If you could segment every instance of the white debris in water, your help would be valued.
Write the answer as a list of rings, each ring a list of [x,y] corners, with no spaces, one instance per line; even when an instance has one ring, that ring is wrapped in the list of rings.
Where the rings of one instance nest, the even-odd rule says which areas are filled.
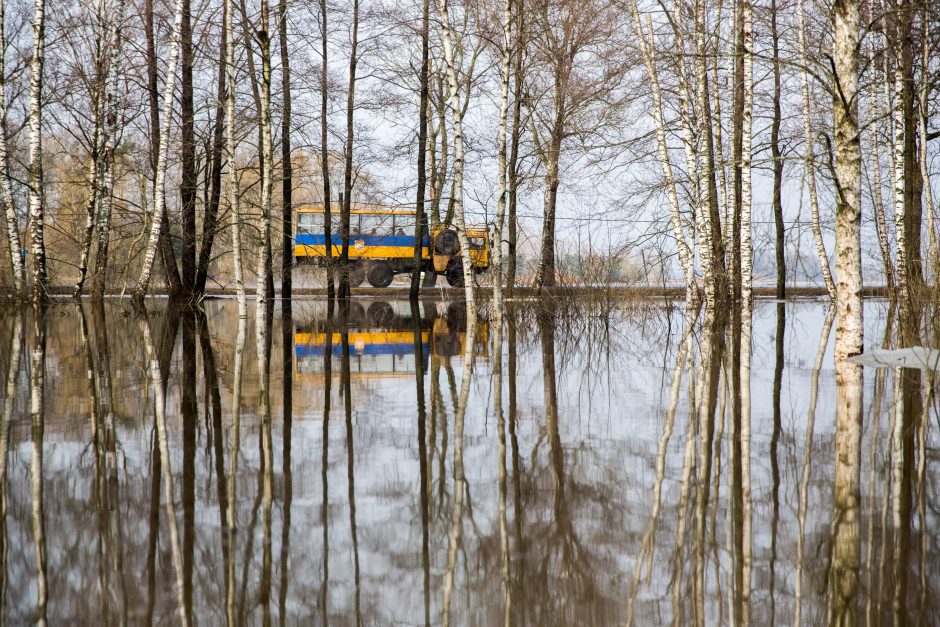
[[[936,370],[940,370],[940,350],[919,346],[893,350],[874,349],[863,354],[852,356],[847,360],[853,363],[866,366],[881,367],[893,367]]]

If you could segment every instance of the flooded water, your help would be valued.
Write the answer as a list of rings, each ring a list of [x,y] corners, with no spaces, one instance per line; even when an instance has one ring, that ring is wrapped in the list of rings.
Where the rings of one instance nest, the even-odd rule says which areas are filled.
[[[29,310],[5,310],[0,327],[2,390],[2,616],[5,623],[97,624],[130,623],[406,625],[823,624],[841,618],[858,624],[937,624],[940,548],[937,385],[930,371],[865,367],[863,421],[856,433],[836,433],[837,392],[826,303],[758,301],[749,345],[746,318],[685,311],[683,302],[649,301],[596,305],[519,303],[507,311],[500,329],[491,313],[470,321],[460,302],[358,300],[343,308],[303,299],[240,322],[235,301],[215,299],[198,312],[151,301],[145,317],[119,303],[51,306],[40,319]],[[896,347],[887,302],[866,302],[866,347]],[[836,460],[836,442],[849,437],[855,458]]]

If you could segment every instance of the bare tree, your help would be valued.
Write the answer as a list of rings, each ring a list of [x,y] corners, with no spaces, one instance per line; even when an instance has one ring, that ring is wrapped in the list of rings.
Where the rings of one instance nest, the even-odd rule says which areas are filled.
[[[805,12],[803,0],[797,0],[797,10],[799,30],[799,41],[801,72],[802,114],[805,145],[804,149],[806,173],[812,217],[812,230],[817,253],[826,286],[831,298],[835,299],[835,289],[829,265],[829,261],[821,231],[819,206],[816,183],[814,137],[811,120],[812,106],[810,95],[807,67]]]
[[[282,99],[281,126],[281,161],[282,181],[281,200],[282,210],[281,233],[282,254],[281,265],[281,298],[290,298],[292,293],[293,237],[292,221],[293,213],[292,199],[293,185],[293,172],[291,158],[291,120],[292,110],[291,77],[289,57],[287,23],[288,7],[286,0],[278,0],[278,27],[280,50]]]
[[[159,135],[152,203],[153,217],[143,264],[134,292],[134,298],[141,302],[148,289],[157,249],[161,237],[166,216],[166,181],[167,155],[173,108],[173,97],[176,79],[176,68],[180,53],[179,44],[183,18],[183,0],[176,0],[166,80],[164,86],[162,119],[163,123]]]
[[[555,240],[557,199],[560,180],[559,168],[564,143],[576,134],[587,134],[598,119],[591,119],[591,107],[601,100],[605,101],[605,113],[609,114],[616,106],[616,93],[623,79],[625,62],[619,40],[621,28],[616,4],[601,0],[587,4],[570,0],[538,0],[530,12],[533,17],[531,44],[533,62],[541,71],[533,74],[530,82],[531,106],[530,132],[544,173],[543,220],[540,255],[534,281],[536,287],[550,287],[556,284]]]
[[[28,125],[29,123],[29,205],[30,229],[33,269],[33,302],[40,302],[47,299],[47,274],[44,235],[45,212],[42,164],[42,97],[45,39],[45,0],[35,0],[33,20],[33,47],[30,65]]]
[[[10,259],[13,272],[13,286],[16,293],[21,294],[25,286],[25,261],[21,251],[22,247],[20,237],[19,221],[15,205],[10,177],[10,163],[7,139],[6,75],[5,3],[0,3],[0,198],[5,209],[5,217],[10,254]]]

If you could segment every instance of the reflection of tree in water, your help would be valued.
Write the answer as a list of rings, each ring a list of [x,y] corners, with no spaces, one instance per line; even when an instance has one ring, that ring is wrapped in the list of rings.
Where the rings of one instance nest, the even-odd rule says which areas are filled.
[[[224,622],[230,594],[232,623],[308,617],[330,623],[355,614],[353,524],[361,555],[361,622],[440,622],[455,501],[455,402],[460,397],[461,360],[430,353],[411,378],[384,383],[362,397],[354,383],[352,431],[342,416],[308,412],[278,435],[278,368],[289,360],[294,328],[287,322],[288,348],[273,346],[269,380],[263,382],[251,347],[238,351],[232,307],[207,301],[205,316],[153,305],[148,322],[157,369],[148,371],[143,327],[116,308],[87,309],[84,330],[78,308],[54,305],[45,318],[48,326],[42,491],[49,623],[73,616],[85,621],[150,622],[185,611],[202,622]],[[733,473],[736,449],[728,353],[703,363],[703,319],[684,342],[678,308],[620,305],[618,309],[541,317],[529,305],[507,316],[506,506],[513,624],[623,624],[636,580],[633,624],[730,622],[741,610],[744,557],[733,511],[745,503]],[[829,580],[834,558],[830,521],[834,486],[831,371],[824,358],[813,368],[820,314],[805,334],[807,304],[787,304],[782,376],[778,311],[776,364],[761,365],[759,352],[774,328],[773,307],[763,307],[763,337],[755,334],[755,391],[755,413],[753,451],[754,535],[751,624],[813,624],[827,621]],[[857,621],[874,625],[928,620],[936,611],[937,482],[931,452],[938,408],[935,379],[920,374],[920,416],[906,414],[904,378],[868,368],[861,468]],[[485,358],[478,354],[462,445],[465,463],[459,537],[453,568],[451,623],[502,623],[505,604],[498,519],[498,424],[491,411]],[[31,476],[33,431],[29,411],[33,336],[27,320],[14,394],[3,397],[7,425],[5,619],[16,623],[34,620],[37,597],[18,598],[14,591],[38,589]],[[426,413],[383,415],[381,404],[423,383]],[[711,466],[704,500],[701,407],[711,408]],[[174,493],[183,586],[179,589],[166,494],[168,482]],[[164,399],[169,467],[161,450],[153,384]],[[807,433],[807,400],[813,380],[818,381],[814,428]],[[341,377],[329,377],[334,408],[346,394]],[[320,471],[333,480],[332,502],[322,500]],[[717,382],[698,393],[716,358],[720,364]],[[13,347],[14,317],[3,322],[3,344]],[[623,399],[648,401],[636,408],[653,420],[633,422],[634,408]],[[296,401],[306,381],[286,376]],[[3,379],[9,384],[11,355],[0,355]],[[373,459],[402,477],[376,476]],[[233,363],[244,384],[232,399]],[[281,318],[260,329],[273,339]],[[431,316],[405,316],[409,329]],[[900,346],[899,331],[890,331],[888,347]],[[263,413],[272,432],[265,452]],[[704,591],[704,610],[694,605],[698,588]],[[182,374],[194,372],[192,397]],[[333,355],[332,373],[341,374],[340,356]],[[920,343],[931,346],[933,336],[922,329]],[[259,330],[247,319],[242,337]],[[289,466],[290,434],[296,454]],[[705,567],[695,564],[700,546]]]

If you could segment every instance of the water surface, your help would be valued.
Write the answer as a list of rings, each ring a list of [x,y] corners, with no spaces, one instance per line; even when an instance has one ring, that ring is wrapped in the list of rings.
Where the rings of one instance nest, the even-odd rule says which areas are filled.
[[[844,513],[833,508],[836,392],[826,303],[759,301],[753,313],[751,357],[741,350],[741,318],[713,322],[679,302],[519,303],[507,310],[501,334],[488,313],[473,325],[460,302],[355,300],[346,308],[302,299],[258,319],[253,303],[242,325],[234,300],[214,300],[195,312],[152,300],[144,317],[122,304],[54,304],[39,318],[30,310],[5,310],[0,327],[0,372],[3,376],[1,615],[6,623],[175,623],[456,624],[606,625],[621,624],[823,624],[846,603],[859,624],[936,623],[938,558],[937,387],[929,373],[866,368],[856,531],[859,558],[849,566],[851,582],[833,576],[833,532]],[[866,346],[896,346],[887,302],[866,302]],[[460,388],[468,357],[473,366],[465,412],[459,411]],[[493,385],[497,351],[502,372],[500,391]]]

